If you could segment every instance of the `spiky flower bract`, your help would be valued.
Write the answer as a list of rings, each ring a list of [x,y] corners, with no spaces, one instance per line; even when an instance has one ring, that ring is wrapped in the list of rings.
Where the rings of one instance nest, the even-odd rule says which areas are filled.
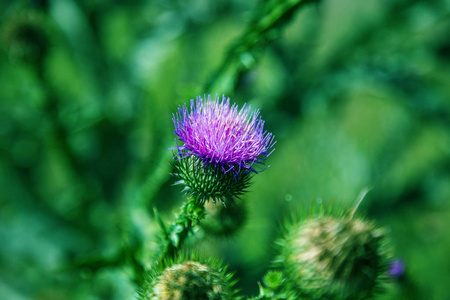
[[[231,204],[244,193],[250,184],[251,175],[246,173],[242,170],[237,176],[231,172],[223,173],[221,169],[213,165],[206,164],[198,157],[193,155],[177,160],[174,164],[174,173],[180,180],[175,183],[184,186],[183,191],[196,198],[196,200],[203,203],[211,201],[215,203],[219,201],[226,205]]]
[[[372,223],[355,216],[346,214],[326,214],[324,209],[319,215],[311,216],[296,223],[289,225],[285,237],[278,243],[281,247],[281,253],[278,262],[291,283],[291,288],[297,291],[299,295],[310,299],[357,300],[370,298],[379,291],[387,270],[390,255],[384,231],[378,228]]]
[[[239,110],[236,104],[230,105],[230,99],[223,96],[221,102],[216,94],[214,101],[209,94],[207,99],[202,99],[200,96],[190,102],[190,110],[186,105],[178,107],[178,111],[173,117],[175,128],[174,132],[184,144],[177,147],[181,159],[192,154],[202,159],[205,163],[220,167],[224,173],[231,171],[237,176],[243,170],[258,173],[255,164],[264,164],[266,157],[270,155],[274,142],[273,134],[263,130],[264,122],[259,115],[259,110],[251,111],[250,105],[245,105]]]
[[[222,267],[221,262],[217,260],[200,258],[195,256],[189,257],[182,255],[173,260],[166,261],[149,272],[146,282],[138,293],[141,300],[184,300],[193,299],[216,300],[227,300],[236,299],[236,290],[232,287],[235,283],[232,279],[232,274],[226,272],[226,267]]]

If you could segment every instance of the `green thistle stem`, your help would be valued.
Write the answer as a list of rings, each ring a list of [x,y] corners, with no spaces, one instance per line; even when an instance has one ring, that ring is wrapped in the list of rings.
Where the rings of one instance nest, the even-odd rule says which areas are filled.
[[[160,259],[161,262],[166,259],[171,258],[175,258],[176,254],[183,244],[185,240],[193,230],[200,222],[206,216],[204,204],[198,201],[194,197],[190,197],[186,203],[182,207],[181,213],[177,216],[176,220],[172,224],[169,230],[165,230],[163,226],[164,236],[164,244],[162,252]]]
[[[228,49],[227,54],[219,67],[204,86],[203,90],[208,91],[217,89],[219,85],[225,93],[234,89],[238,76],[246,70],[250,69],[254,66],[261,51],[265,45],[280,37],[280,30],[291,20],[295,13],[300,7],[313,2],[318,2],[321,0],[294,0],[282,1],[275,0],[271,1],[264,1],[253,17],[253,19],[240,37],[235,40]]]

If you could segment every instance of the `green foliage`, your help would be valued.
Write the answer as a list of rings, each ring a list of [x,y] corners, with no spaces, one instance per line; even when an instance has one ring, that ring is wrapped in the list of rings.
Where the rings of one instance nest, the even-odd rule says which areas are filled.
[[[391,284],[380,299],[445,299],[450,297],[446,283],[450,281],[449,247],[450,151],[450,89],[448,84],[450,62],[448,1],[368,0],[274,1],[198,1],[72,1],[19,0],[0,2],[0,240],[0,295],[6,299],[135,299],[136,288],[161,257],[179,255],[181,249],[195,249],[206,256],[222,257],[236,275],[241,294],[259,299],[300,299],[278,284],[281,274],[274,270],[264,278],[276,254],[270,245],[277,236],[277,228],[295,209],[313,201],[336,202],[349,209],[361,188],[372,187],[360,207],[368,217],[389,230],[396,255],[406,262],[406,275]],[[197,225],[212,216],[192,199],[180,204],[181,190],[173,185],[170,147],[175,146],[171,117],[177,106],[202,93],[225,93],[241,105],[246,102],[260,109],[266,120],[266,128],[277,136],[276,150],[267,161],[272,166],[257,177],[244,199],[248,217],[230,239],[210,239]],[[185,204],[177,216],[172,213]]]
[[[241,201],[237,201],[228,206],[225,206],[211,202],[205,204],[206,214],[205,220],[199,224],[208,236],[219,237],[227,236],[235,234],[239,229],[243,227],[248,217],[248,212],[246,207],[245,200]]]
[[[296,292],[288,288],[289,282],[284,276],[282,272],[270,270],[265,275],[263,278],[263,285],[259,284],[259,296],[250,299],[257,300],[271,299],[276,300],[287,300],[302,299]]]
[[[163,261],[167,259],[174,259],[179,254],[178,251],[181,247],[184,241],[188,236],[205,216],[205,212],[204,203],[200,202],[194,197],[192,197],[183,205],[181,213],[177,216],[175,221],[172,224],[169,230],[165,229],[164,225],[160,225],[163,233],[162,250],[159,261]]]

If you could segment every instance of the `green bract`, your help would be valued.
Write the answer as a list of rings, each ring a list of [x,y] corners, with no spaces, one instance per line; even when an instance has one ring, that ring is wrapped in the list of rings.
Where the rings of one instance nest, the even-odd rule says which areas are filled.
[[[196,198],[196,200],[204,203],[210,201],[215,202],[219,201],[226,205],[232,203],[244,193],[250,184],[251,175],[242,169],[238,174],[231,172],[224,173],[220,166],[204,163],[204,161],[195,155],[191,155],[177,160],[174,164],[175,171],[174,175],[180,179],[175,183],[184,185],[183,191]]]

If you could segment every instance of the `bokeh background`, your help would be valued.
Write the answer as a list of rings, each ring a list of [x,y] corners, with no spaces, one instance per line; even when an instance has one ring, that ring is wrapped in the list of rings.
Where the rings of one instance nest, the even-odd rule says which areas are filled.
[[[277,136],[276,150],[268,159],[269,168],[257,176],[244,200],[248,211],[247,223],[235,234],[226,238],[211,237],[199,230],[197,240],[187,244],[187,248],[223,259],[239,280],[238,286],[244,296],[258,295],[258,284],[276,254],[272,243],[280,236],[279,227],[291,214],[314,202],[335,202],[351,209],[362,189],[371,188],[358,210],[389,231],[396,257],[405,262],[406,272],[378,299],[450,299],[450,70],[450,1],[365,0],[281,1],[202,0],[170,1],[143,0],[129,1],[87,0],[0,1],[0,299],[134,299],[133,263],[151,266],[159,229],[153,213],[155,207],[165,222],[170,223],[185,197],[170,175],[172,153],[167,149],[175,145],[172,118],[177,106],[203,94],[225,94],[240,105],[248,103],[261,111],[267,129]]]

